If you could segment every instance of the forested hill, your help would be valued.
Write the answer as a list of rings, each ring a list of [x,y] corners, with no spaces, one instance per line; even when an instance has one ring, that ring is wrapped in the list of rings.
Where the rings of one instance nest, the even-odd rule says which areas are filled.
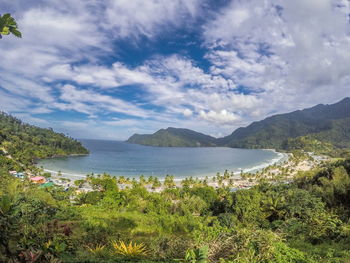
[[[350,148],[350,98],[345,98],[339,102],[331,105],[326,105],[320,104],[311,108],[300,110],[285,114],[274,115],[258,122],[255,122],[244,128],[240,128],[236,130],[230,135],[218,140],[219,144],[232,147],[249,148],[266,148],[287,149],[302,144],[306,141],[320,141],[325,143],[329,143],[338,148]]]
[[[328,152],[335,148],[350,148],[350,98],[346,98],[339,102],[331,105],[326,105],[320,104],[314,107],[289,113],[276,115],[267,118],[261,121],[255,122],[246,127],[237,129],[230,135],[219,139],[186,129],[177,129],[173,128],[163,129],[151,135],[140,135],[136,134],[129,138],[128,142],[154,146],[179,146],[183,147],[202,146],[224,146],[240,148],[270,148],[290,150],[293,149],[304,149],[312,151]]]
[[[63,134],[57,133],[50,129],[46,129],[23,123],[22,121],[3,112],[0,112],[0,157],[6,157],[26,164],[30,164],[35,158],[43,158],[55,156],[63,156],[73,154],[87,154],[88,150],[84,148],[80,142],[68,137]]]
[[[127,142],[140,144],[145,145],[153,146],[174,147],[199,147],[216,146],[215,141],[216,143],[216,138],[200,133],[188,129],[170,128],[160,130],[153,134],[148,135],[146,134],[140,135],[142,134],[135,134],[128,139]]]

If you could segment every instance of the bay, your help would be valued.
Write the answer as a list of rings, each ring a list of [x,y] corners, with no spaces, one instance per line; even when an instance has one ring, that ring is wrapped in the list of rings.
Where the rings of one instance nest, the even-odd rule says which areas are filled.
[[[156,176],[162,179],[168,174],[180,179],[191,176],[196,177],[214,176],[218,172],[223,173],[226,169],[231,172],[239,173],[242,169],[246,172],[256,170],[285,159],[286,155],[269,150],[263,150],[241,149],[222,147],[198,147],[194,148],[174,147],[156,147],[137,145],[119,141],[93,140],[81,140],[84,146],[89,149],[90,154],[85,156],[77,156],[47,159],[38,161],[38,165],[49,171],[60,171],[67,177],[72,176],[81,177],[91,173],[98,174],[107,173],[115,176],[138,177],[141,175],[148,176]]]

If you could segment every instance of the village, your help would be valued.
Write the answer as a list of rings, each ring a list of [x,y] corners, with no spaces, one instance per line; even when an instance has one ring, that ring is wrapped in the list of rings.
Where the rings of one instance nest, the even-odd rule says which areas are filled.
[[[222,175],[218,172],[214,177],[196,178],[189,177],[182,180],[176,180],[173,176],[167,175],[162,181],[155,177],[147,178],[141,175],[138,180],[134,178],[125,178],[124,176],[116,177],[116,184],[120,190],[131,188],[135,184],[143,185],[148,192],[161,192],[169,188],[175,188],[201,186],[210,186],[216,189],[224,187],[229,188],[232,192],[241,189],[248,189],[264,181],[272,183],[282,182],[287,183],[291,182],[298,173],[313,169],[319,165],[330,160],[330,157],[317,155],[311,152],[296,153],[298,154],[288,153],[286,159],[256,171],[248,172],[242,171],[238,174],[226,170]],[[91,179],[95,175],[88,175],[82,178],[71,176],[64,178],[61,172],[49,172],[41,168],[36,172],[24,172],[10,171],[9,174],[14,177],[24,180],[27,179],[32,183],[37,184],[39,188],[49,188],[55,186],[61,187],[65,190],[74,189],[77,194],[96,190],[91,186]],[[97,178],[110,175],[96,175]]]
[[[21,180],[27,179],[34,184],[36,184],[41,188],[46,188],[55,186],[61,186],[65,189],[68,190],[71,185],[68,180],[64,178],[60,179],[54,178],[48,178],[44,176],[38,175],[34,175],[33,173],[29,172],[18,172],[14,170],[8,172],[10,175],[16,178],[23,179]]]

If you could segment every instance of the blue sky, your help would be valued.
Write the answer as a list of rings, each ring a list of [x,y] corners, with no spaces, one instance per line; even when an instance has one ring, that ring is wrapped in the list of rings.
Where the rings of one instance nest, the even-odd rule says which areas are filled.
[[[24,38],[5,37],[0,42],[0,108],[30,123],[44,127],[50,127],[78,138],[127,139],[132,133],[150,133],[169,126],[189,128],[215,136],[228,135],[235,129],[275,113],[281,113],[312,106],[319,103],[332,103],[350,95],[350,69],[349,0],[241,0],[146,0],[49,0],[0,1],[0,13],[10,12],[17,19]]]

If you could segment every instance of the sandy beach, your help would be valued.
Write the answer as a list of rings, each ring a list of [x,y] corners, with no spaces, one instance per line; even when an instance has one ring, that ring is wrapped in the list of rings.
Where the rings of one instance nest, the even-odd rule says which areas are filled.
[[[238,168],[239,171],[232,171],[228,170],[228,172],[233,173],[238,178],[242,171],[245,173],[254,173],[265,168],[275,164],[280,164],[288,160],[290,154],[278,152],[273,149],[263,149],[263,151],[269,151],[277,153],[277,156],[269,161],[258,164],[251,167],[240,169],[242,168]],[[64,177],[72,181],[84,179],[87,175],[91,175],[93,173],[83,173],[71,172],[49,169],[43,167],[43,171],[51,174],[51,176],[55,177],[59,174],[61,174],[60,178]],[[192,175],[177,177],[175,174],[174,179],[175,182],[180,182],[185,179],[190,177],[197,178],[201,180],[208,178],[212,178],[217,175],[218,171],[214,173],[202,173],[199,175]],[[113,174],[109,175],[117,177],[122,176],[127,177],[131,179],[134,178],[139,178],[140,176],[139,174],[131,175],[127,175],[119,174],[117,175]],[[154,175],[154,177],[158,177],[160,181],[164,181],[164,176],[159,176]],[[36,166],[40,169],[42,167]],[[103,174],[102,172],[98,174]],[[94,174],[97,175],[97,173]],[[108,174],[110,173],[105,173]],[[168,174],[171,175],[173,174]],[[145,176],[148,177],[150,176]]]
[[[281,181],[290,182],[296,174],[301,171],[306,171],[314,168],[321,162],[320,158],[309,153],[301,160],[295,157],[290,153],[278,153],[279,156],[269,162],[243,170],[235,173],[227,171],[223,174],[209,175],[203,175],[199,177],[178,178],[172,177],[171,179],[174,183],[175,187],[181,187],[185,184],[189,184],[190,186],[199,185],[207,185],[215,188],[224,187],[229,187],[233,189],[237,189],[248,188],[258,184],[261,180],[265,180],[273,182]],[[88,175],[68,173],[43,169],[41,173],[50,173],[51,175],[50,180],[56,184],[66,187],[75,186],[74,181],[83,180],[86,182],[80,186],[80,191],[92,191],[92,189],[87,182],[88,180]],[[154,187],[153,183],[147,183],[147,177],[144,177],[145,182],[143,184],[148,191],[157,192],[163,191],[166,187],[164,184],[165,178],[159,178],[160,186]],[[132,179],[130,178],[117,176],[117,178],[123,178],[123,182],[117,185],[122,189],[128,188],[132,186]],[[134,180],[139,181],[139,179],[135,179]]]

